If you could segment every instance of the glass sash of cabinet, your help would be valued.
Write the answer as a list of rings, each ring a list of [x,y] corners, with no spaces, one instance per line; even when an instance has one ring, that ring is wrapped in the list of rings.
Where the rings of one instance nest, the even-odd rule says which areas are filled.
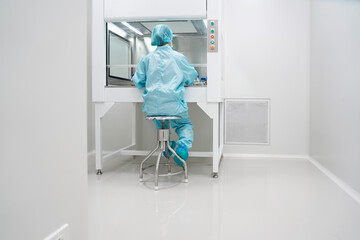
[[[137,63],[146,55],[156,49],[156,46],[151,46],[151,31],[155,25],[162,23],[169,25],[174,34],[173,41],[173,49],[185,55],[188,59],[191,65],[195,67],[199,74],[199,85],[206,85],[207,75],[207,30],[203,20],[180,20],[176,21],[127,22],[107,23],[107,29],[106,40],[107,44],[106,69],[106,86],[123,86],[130,85],[132,76],[136,72]]]

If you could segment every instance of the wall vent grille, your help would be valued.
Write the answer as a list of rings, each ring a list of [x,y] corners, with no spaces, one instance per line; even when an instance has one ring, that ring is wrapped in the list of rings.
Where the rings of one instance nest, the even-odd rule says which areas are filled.
[[[270,139],[270,99],[227,99],[225,102],[225,144],[269,144],[270,142],[269,137]]]

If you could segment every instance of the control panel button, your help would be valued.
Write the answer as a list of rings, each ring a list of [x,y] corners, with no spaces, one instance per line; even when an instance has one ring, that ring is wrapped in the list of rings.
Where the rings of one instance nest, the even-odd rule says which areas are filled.
[[[211,53],[216,53],[219,51],[219,47],[216,45],[219,44],[219,34],[220,34],[218,26],[218,20],[216,19],[208,19],[207,22],[207,51]]]

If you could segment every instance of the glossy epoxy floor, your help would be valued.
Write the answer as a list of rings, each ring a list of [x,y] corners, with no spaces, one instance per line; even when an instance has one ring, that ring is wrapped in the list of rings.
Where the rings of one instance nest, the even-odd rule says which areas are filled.
[[[181,183],[181,177],[160,180],[160,190],[156,192],[152,190],[153,184],[149,178],[143,185],[138,182],[138,168],[141,159],[123,159],[119,158],[110,160],[105,164],[103,176],[95,176],[92,158],[89,163],[89,240],[149,239],[196,240],[211,239],[230,240],[234,239],[257,240],[333,240],[337,239],[352,240],[360,240],[360,206],[330,180],[306,160],[268,160],[224,158],[221,164],[219,179],[211,178],[211,165],[208,159],[195,159],[189,162],[189,184]]]

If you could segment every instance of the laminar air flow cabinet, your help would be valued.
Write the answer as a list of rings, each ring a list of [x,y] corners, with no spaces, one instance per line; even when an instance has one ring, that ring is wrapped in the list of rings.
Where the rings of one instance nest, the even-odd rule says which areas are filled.
[[[186,102],[196,102],[213,121],[213,152],[190,152],[190,157],[213,157],[213,174],[217,177],[219,163],[221,158],[223,146],[223,89],[221,57],[222,53],[221,11],[222,7],[221,0],[189,0],[168,2],[164,3],[159,0],[152,1],[138,0],[129,5],[126,1],[112,0],[92,0],[92,98],[95,103],[95,133],[96,167],[98,174],[101,174],[103,160],[115,154],[134,155],[144,155],[147,151],[129,150],[127,149],[136,145],[136,127],[133,123],[132,145],[104,156],[102,155],[101,124],[102,118],[115,102],[143,102],[142,91],[133,86],[131,80],[132,76],[136,71],[137,63],[146,55],[157,48],[151,45],[151,32],[154,26],[161,23],[167,24],[173,31],[173,49],[185,55],[198,72],[200,81],[191,86],[186,88],[185,95]],[[135,112],[132,117],[136,117]],[[136,108],[136,104],[132,105]]]

